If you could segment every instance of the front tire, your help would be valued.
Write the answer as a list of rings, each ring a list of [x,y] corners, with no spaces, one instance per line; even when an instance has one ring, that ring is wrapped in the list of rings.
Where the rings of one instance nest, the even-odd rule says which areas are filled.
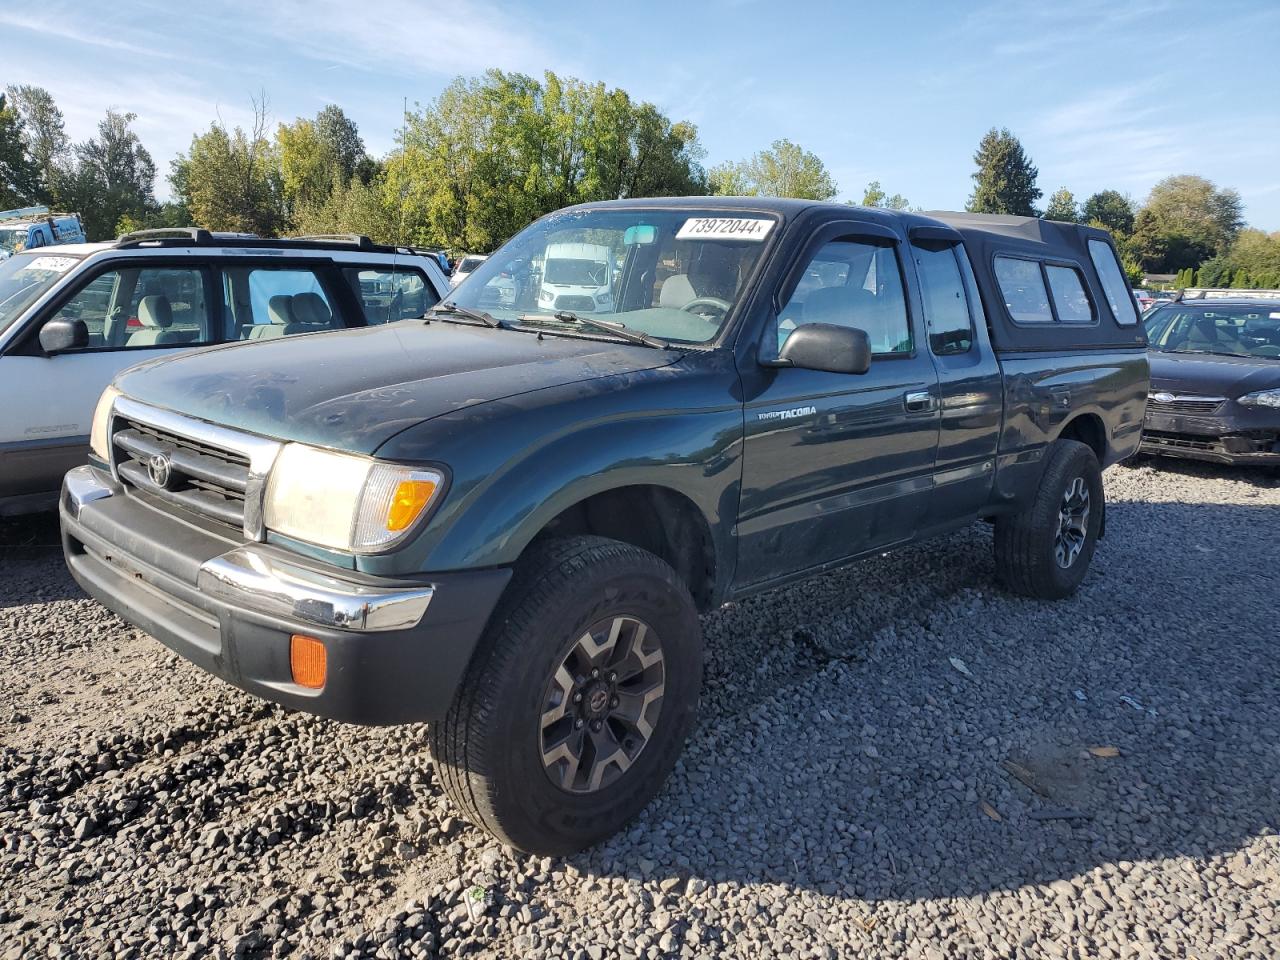
[[[1036,599],[1060,599],[1074,594],[1087,573],[1100,531],[1105,506],[1100,467],[1092,448],[1076,440],[1058,440],[1050,447],[1040,485],[1031,503],[1018,513],[997,517],[994,542],[997,576],[1010,591]]]
[[[696,610],[686,587],[662,559],[630,545],[597,537],[573,537],[536,544],[522,561],[482,639],[444,721],[430,727],[432,752],[446,793],[473,823],[515,848],[541,855],[569,855],[613,834],[648,804],[669,774],[694,723],[702,677],[701,633]]]

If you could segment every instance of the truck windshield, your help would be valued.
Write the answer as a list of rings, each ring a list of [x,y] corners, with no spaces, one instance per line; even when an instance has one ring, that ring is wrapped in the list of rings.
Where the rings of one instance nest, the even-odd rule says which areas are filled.
[[[546,331],[609,336],[603,329],[579,323],[574,317],[595,316],[666,341],[704,343],[714,340],[750,283],[777,220],[772,215],[741,210],[686,209],[600,209],[553,214],[529,226],[491,256],[457,287],[451,299],[459,306]]]
[[[0,261],[0,334],[4,333],[22,314],[26,308],[44,293],[64,274],[79,262],[79,258],[63,255],[20,253]]]
[[[1144,317],[1150,349],[1170,353],[1200,353],[1280,360],[1280,301],[1274,306],[1217,305],[1212,307],[1173,305],[1157,309]]]
[[[20,228],[0,228],[0,249],[11,254],[17,252],[27,239],[29,231],[27,227]]]

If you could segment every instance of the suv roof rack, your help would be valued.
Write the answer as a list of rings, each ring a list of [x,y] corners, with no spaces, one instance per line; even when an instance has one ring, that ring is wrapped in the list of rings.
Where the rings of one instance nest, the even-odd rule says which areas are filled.
[[[129,249],[143,246],[190,246],[263,247],[305,249],[323,245],[349,247],[368,252],[434,256],[434,251],[426,251],[406,246],[376,244],[368,236],[357,234],[323,234],[276,238],[261,237],[252,233],[216,232],[198,227],[169,227],[134,231],[120,236],[113,245],[119,249]]]
[[[350,243],[362,250],[373,250],[379,247],[367,235],[353,234],[324,234],[302,235],[286,238],[292,240],[318,242],[333,242]]]
[[[1180,291],[1175,299],[1179,301],[1192,300],[1223,299],[1280,299],[1280,290],[1274,289],[1240,289],[1218,288],[1187,288]]]
[[[170,228],[157,228],[134,231],[118,237],[114,245],[119,248],[139,247],[142,243],[168,240],[182,240],[199,245],[213,242],[214,235],[206,229],[195,227],[174,227]]]

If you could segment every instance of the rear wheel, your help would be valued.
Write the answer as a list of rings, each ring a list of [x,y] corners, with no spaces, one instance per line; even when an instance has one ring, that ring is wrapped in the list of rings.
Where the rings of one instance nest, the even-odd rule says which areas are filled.
[[[1073,594],[1085,577],[1095,549],[1105,506],[1101,470],[1092,449],[1076,440],[1058,440],[1049,449],[1044,471],[1035,498],[1019,513],[996,518],[995,551],[997,574],[1004,585],[1014,592],[1039,599],[1059,599]]]
[[[673,570],[658,557],[630,545],[596,537],[575,537],[539,544],[524,558],[471,663],[445,720],[431,727],[432,749],[446,792],[474,823],[516,848],[546,856],[575,852],[616,832],[652,799],[669,773],[694,722],[701,683],[702,659],[700,626],[691,597]]]

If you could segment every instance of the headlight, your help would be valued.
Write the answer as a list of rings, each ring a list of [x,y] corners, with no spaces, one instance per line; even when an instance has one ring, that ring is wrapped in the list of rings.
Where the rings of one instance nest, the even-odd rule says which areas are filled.
[[[328,451],[293,442],[282,449],[271,471],[264,504],[264,524],[272,531],[316,545],[357,553],[381,551],[403,537],[425,516],[443,488],[444,477],[439,471]]]
[[[1280,389],[1269,389],[1248,394],[1239,398],[1237,402],[1246,406],[1280,409]]]
[[[95,409],[91,426],[90,441],[90,449],[93,455],[105,463],[110,463],[109,436],[109,425],[112,408],[115,400],[120,394],[119,390],[109,385],[102,393]]]

